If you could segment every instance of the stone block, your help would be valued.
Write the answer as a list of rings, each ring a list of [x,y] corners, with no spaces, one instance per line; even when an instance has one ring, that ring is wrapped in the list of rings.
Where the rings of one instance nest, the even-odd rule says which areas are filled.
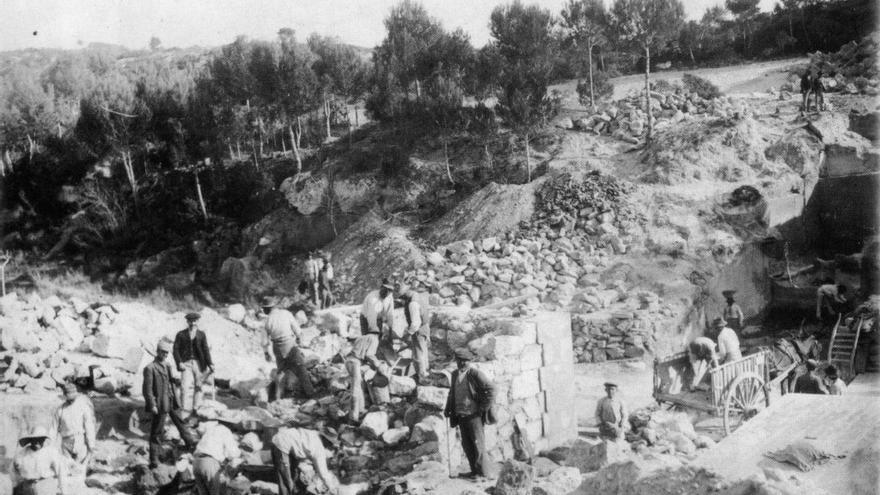
[[[547,479],[538,481],[533,488],[532,495],[566,495],[576,490],[582,484],[582,477],[580,472],[577,468],[571,467],[560,467],[549,475]]]
[[[495,335],[494,340],[494,357],[498,358],[510,356],[519,356],[524,350],[526,343],[525,338],[513,335]]]
[[[388,445],[395,445],[399,443],[405,439],[409,436],[410,432],[409,427],[403,426],[398,428],[390,429],[381,434],[382,441]]]
[[[360,425],[360,429],[370,438],[377,439],[388,430],[389,424],[389,416],[387,412],[383,411],[374,411],[366,414]]]
[[[573,442],[565,461],[566,466],[574,467],[579,469],[581,473],[587,473],[599,470],[606,465],[624,461],[628,459],[627,451],[630,446],[624,442],[594,441],[589,441],[579,438]]]
[[[237,323],[241,323],[244,319],[247,313],[245,307],[241,304],[231,304],[226,308],[227,318],[232,321]]]
[[[417,443],[421,443],[434,441],[437,442],[445,439],[446,429],[446,420],[438,416],[428,416],[423,419],[412,428],[412,432],[410,436],[410,441]]]
[[[416,389],[416,383],[414,379],[408,376],[392,375],[389,380],[389,391],[392,396],[408,396],[413,394]]]
[[[514,336],[521,337],[525,344],[537,343],[537,324],[533,321],[518,319],[502,319],[494,322],[493,326],[495,335]]]
[[[497,495],[531,495],[535,476],[535,468],[527,464],[509,459],[504,462],[493,493]]]
[[[542,367],[544,363],[543,352],[544,346],[536,344],[530,344],[525,347],[519,358],[520,367],[523,371],[534,370]]]
[[[522,399],[534,396],[540,393],[541,389],[538,371],[528,371],[520,374],[513,378],[510,388],[510,394],[512,399]]]
[[[416,391],[417,395],[417,403],[434,408],[441,411],[445,406],[449,389],[429,386],[419,386]]]

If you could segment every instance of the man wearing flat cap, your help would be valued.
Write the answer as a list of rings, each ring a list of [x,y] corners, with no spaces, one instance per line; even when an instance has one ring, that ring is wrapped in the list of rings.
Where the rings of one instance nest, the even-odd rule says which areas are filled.
[[[163,339],[158,342],[154,361],[144,367],[143,393],[146,411],[152,415],[149,442],[150,467],[155,469],[158,465],[161,444],[166,418],[170,417],[189,451],[194,450],[196,443],[191,433],[187,428],[180,414],[180,403],[173,389],[171,367],[165,360],[172,349],[171,343]]]
[[[202,386],[208,376],[215,371],[205,333],[199,327],[200,313],[192,312],[186,315],[187,328],[178,332],[175,338],[173,348],[173,358],[177,368],[181,375],[181,402],[183,414],[187,416],[194,414],[202,399]]]
[[[96,445],[96,422],[93,404],[88,397],[79,393],[76,384],[67,382],[63,387],[64,401],[56,414],[56,421],[62,454],[72,461],[73,469],[71,474],[84,484],[88,461]]]
[[[623,440],[628,416],[625,405],[618,397],[618,386],[613,383],[607,382],[604,384],[606,396],[599,400],[596,410],[596,419],[601,438],[613,441]]]
[[[450,426],[459,428],[463,449],[468,460],[471,470],[465,477],[486,476],[490,461],[485,445],[484,425],[496,423],[494,408],[495,388],[485,373],[472,366],[473,355],[467,348],[461,348],[455,351],[455,357],[458,368],[451,375],[451,389],[448,394],[444,414],[449,420]]]

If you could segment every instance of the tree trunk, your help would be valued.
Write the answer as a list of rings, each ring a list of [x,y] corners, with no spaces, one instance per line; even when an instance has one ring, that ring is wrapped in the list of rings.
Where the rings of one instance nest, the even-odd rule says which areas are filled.
[[[420,100],[421,98],[421,89],[420,80],[418,79],[415,80],[416,84],[416,92],[417,100]]]
[[[256,144],[253,138],[251,138],[252,159],[253,159],[256,168],[259,168],[259,163],[257,153]]]
[[[302,126],[301,124],[301,120],[299,116],[297,116],[297,127],[296,146],[298,149],[301,148],[301,138],[303,134]]]
[[[692,65],[696,66],[696,63],[692,47],[689,46],[688,50],[689,50],[690,59],[692,60]]]
[[[27,134],[29,149],[28,154],[29,152],[29,163],[32,161],[35,147],[35,143],[34,139],[29,135],[31,134]]]
[[[590,101],[591,109],[595,111],[594,85],[593,79],[592,56],[592,52],[593,44],[588,42],[588,67],[589,81],[590,97]]]
[[[650,62],[650,48],[646,46],[645,49],[645,94],[646,102],[647,126],[646,145],[651,142],[653,126],[649,84]]]
[[[808,47],[812,51],[813,47],[812,42],[809,36],[806,25],[805,20],[805,9],[801,6],[801,23],[805,38],[806,38]]]
[[[283,135],[283,131],[282,130],[282,134],[280,137],[281,145],[283,154],[287,155],[286,154],[287,150],[286,147],[286,143]]]
[[[236,142],[237,156],[237,160],[241,162],[242,156],[240,145],[240,140],[237,140]]]
[[[324,103],[324,115],[326,127],[326,136],[329,140],[331,136],[330,117],[330,106],[329,101],[325,96]]]
[[[532,171],[530,155],[529,136],[527,132],[525,135],[525,149],[527,169],[527,182],[531,182],[531,171]]]
[[[233,150],[231,142],[226,143],[228,144],[229,154],[230,160],[234,160],[235,159],[234,150]]]
[[[451,184],[455,183],[451,174],[451,170],[450,165],[448,153],[448,139],[446,135],[444,135],[443,140],[444,158],[446,170],[447,177]]]
[[[484,150],[486,162],[486,168],[487,168],[491,170],[493,165],[492,163],[492,159],[491,155],[489,151],[488,144],[484,144]]]
[[[291,139],[292,144],[292,148],[297,165],[297,172],[298,174],[302,172],[302,161],[300,156],[298,143],[299,141],[298,136],[295,135],[292,125],[289,125],[289,131]]]
[[[137,207],[138,201],[138,194],[136,179],[134,173],[132,160],[130,151],[123,151],[122,156],[123,164],[126,175],[132,191],[133,201]]]
[[[356,105],[354,109],[355,113],[355,126],[356,128],[359,127],[359,115],[358,108]]]
[[[198,171],[194,171],[195,181],[197,196],[202,213],[205,221],[207,222],[208,218],[208,215],[205,202],[202,191],[199,178]]]
[[[57,136],[60,140],[62,137],[62,127],[60,122],[58,122],[57,125]]]
[[[606,70],[604,62],[604,50],[600,50],[599,57],[601,70],[604,71]]]

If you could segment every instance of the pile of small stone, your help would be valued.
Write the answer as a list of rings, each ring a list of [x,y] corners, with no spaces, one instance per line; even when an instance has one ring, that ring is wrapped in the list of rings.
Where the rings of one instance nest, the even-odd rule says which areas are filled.
[[[627,440],[631,443],[634,450],[641,452],[680,454],[687,456],[693,455],[700,448],[708,448],[716,443],[707,436],[697,434],[690,419],[686,413],[666,411],[661,409],[655,410],[640,409],[631,413],[628,420],[632,429],[627,435]]]

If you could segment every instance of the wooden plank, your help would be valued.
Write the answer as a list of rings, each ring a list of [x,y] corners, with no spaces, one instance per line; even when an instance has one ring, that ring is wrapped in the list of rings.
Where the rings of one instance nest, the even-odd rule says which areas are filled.
[[[714,414],[717,413],[717,408],[712,405],[705,402],[695,400],[680,396],[668,394],[656,394],[655,397],[659,402],[665,402],[693,409],[709,412]]]

